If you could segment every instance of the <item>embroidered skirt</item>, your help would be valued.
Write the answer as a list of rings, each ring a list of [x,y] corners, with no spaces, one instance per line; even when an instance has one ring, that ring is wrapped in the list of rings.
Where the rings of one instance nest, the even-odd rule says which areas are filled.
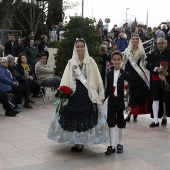
[[[85,86],[78,80],[76,80],[76,90],[72,97],[70,98],[68,103],[60,114],[60,117],[58,121],[55,114],[54,114],[48,133],[48,138],[49,138],[56,141],[60,143],[71,144],[81,144],[88,145],[95,144],[104,143],[109,141],[109,132],[106,120],[105,113],[103,105],[101,105],[93,104],[90,99],[88,95],[88,92]]]
[[[131,81],[131,114],[137,115],[140,114],[147,114],[148,112],[148,104],[149,92],[147,86],[144,81],[132,66],[129,61],[128,61],[126,65],[125,71],[129,72]]]

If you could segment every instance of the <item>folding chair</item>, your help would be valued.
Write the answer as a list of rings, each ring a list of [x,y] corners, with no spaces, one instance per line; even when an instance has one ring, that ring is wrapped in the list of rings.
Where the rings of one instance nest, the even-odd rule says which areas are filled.
[[[45,87],[41,86],[40,89],[40,94],[43,98],[43,99],[46,104],[46,98],[47,88],[50,88],[52,93],[52,95],[54,98],[54,100],[56,100],[55,93],[55,88],[51,87]],[[49,97],[48,95],[48,99],[49,101]]]

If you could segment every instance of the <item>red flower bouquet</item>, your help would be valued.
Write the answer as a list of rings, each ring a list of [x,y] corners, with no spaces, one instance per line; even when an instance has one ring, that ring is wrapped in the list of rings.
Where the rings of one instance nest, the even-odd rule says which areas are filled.
[[[163,72],[163,74],[167,72],[169,64],[169,63],[165,61],[161,61],[160,64],[160,68],[162,68]],[[166,90],[170,91],[168,82],[167,81],[165,76],[161,75],[160,76],[160,77],[164,84],[165,90]]]
[[[58,95],[60,99],[69,99],[69,98],[72,94],[73,93],[71,89],[67,86],[60,86],[58,90],[58,94],[60,95]]]
[[[59,96],[59,100],[57,100],[54,104],[58,105],[57,106],[56,111],[56,118],[59,119],[60,113],[64,106],[67,105],[68,101],[70,97],[73,93],[73,91],[67,86],[60,86],[58,90],[57,91],[58,96],[57,94],[58,98]]]
[[[129,85],[127,81],[124,81],[124,101],[128,101],[129,95]]]
[[[164,61],[162,61],[161,60],[160,65],[164,72],[166,72],[168,68],[169,65],[168,62]]]

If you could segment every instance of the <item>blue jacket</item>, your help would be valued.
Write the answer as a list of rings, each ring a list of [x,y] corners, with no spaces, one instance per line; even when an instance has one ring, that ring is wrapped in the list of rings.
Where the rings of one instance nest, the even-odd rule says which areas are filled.
[[[117,41],[118,45],[118,49],[122,52],[127,48],[128,44],[127,39],[125,39],[119,38]]]
[[[1,65],[0,66],[0,85],[1,91],[7,92],[5,91],[11,91],[12,90],[12,86],[14,83],[15,82],[13,78],[11,78],[10,71],[9,73],[8,68]]]

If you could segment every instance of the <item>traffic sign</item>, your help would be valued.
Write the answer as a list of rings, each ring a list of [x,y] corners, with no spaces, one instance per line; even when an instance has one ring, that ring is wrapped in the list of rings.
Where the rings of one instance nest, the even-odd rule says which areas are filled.
[[[105,23],[110,23],[111,20],[108,18],[106,18],[105,21]]]

